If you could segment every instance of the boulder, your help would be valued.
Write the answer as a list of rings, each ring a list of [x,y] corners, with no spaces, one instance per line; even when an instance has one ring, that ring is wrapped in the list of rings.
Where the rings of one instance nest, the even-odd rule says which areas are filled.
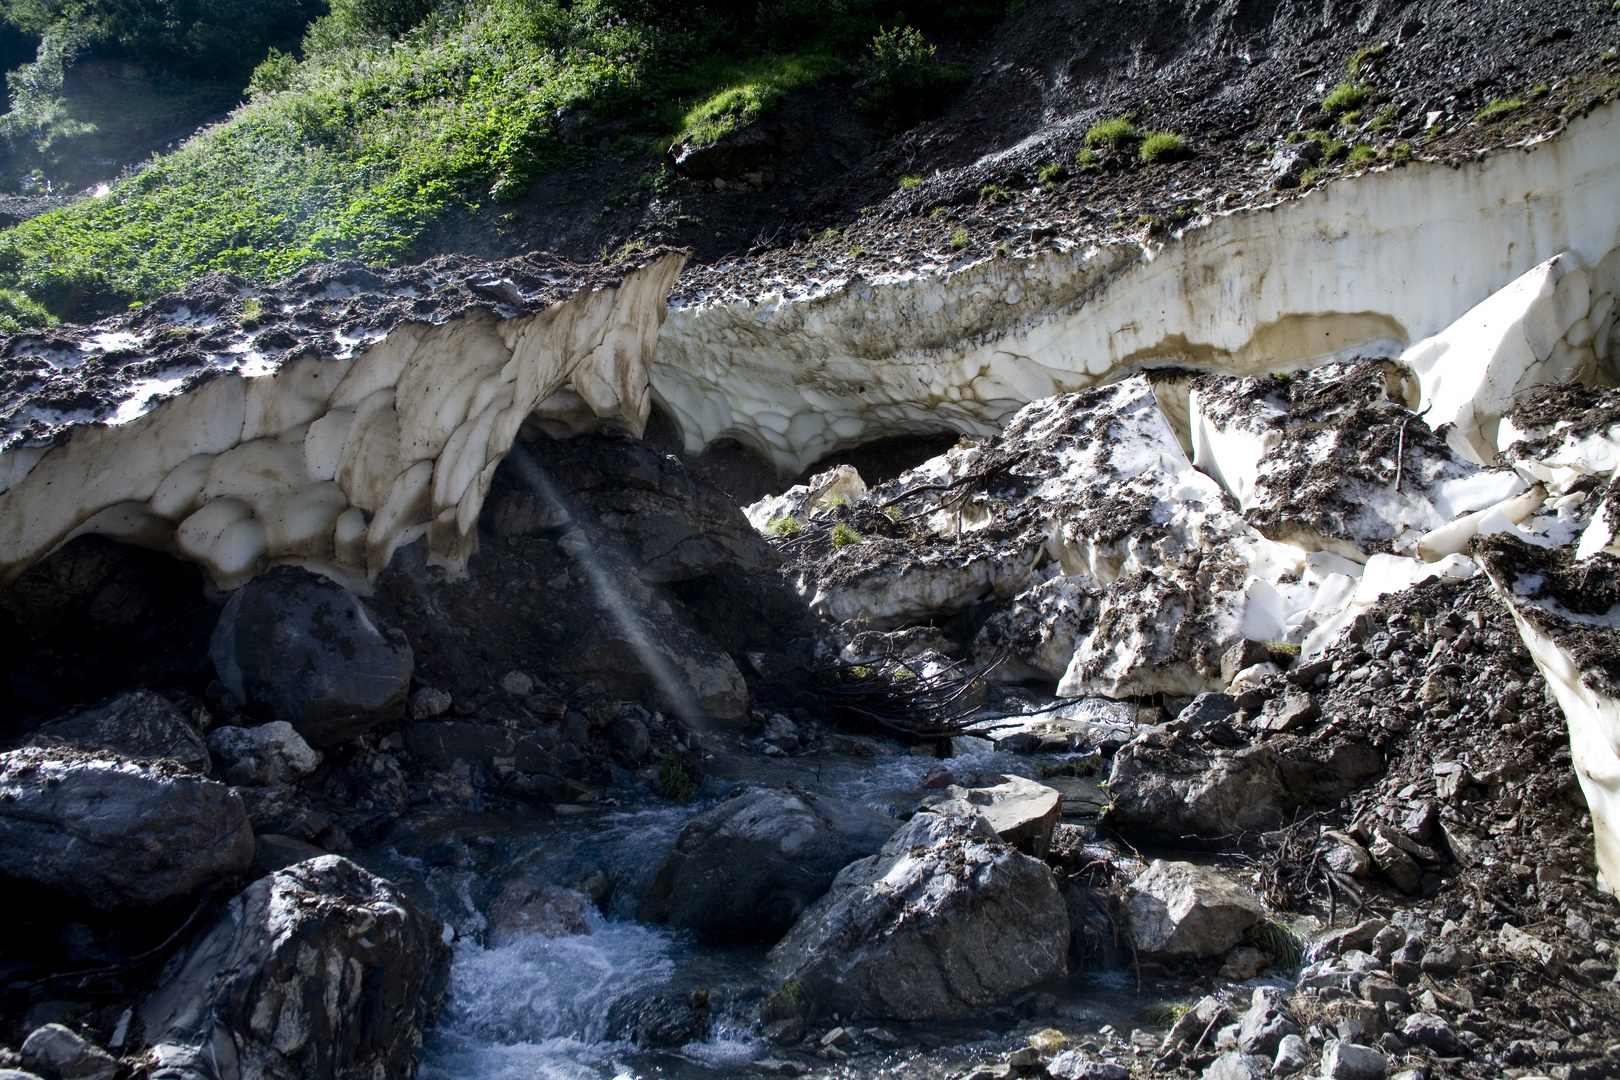
[[[811,906],[769,956],[776,975],[799,983],[807,1000],[847,1017],[938,1018],[968,1014],[1034,984],[1066,974],[1070,922],[1051,870],[1043,863],[1006,846],[982,818],[918,813],[875,854],[840,871],[828,894]]]
[[[196,775],[169,761],[142,763],[59,749],[28,748],[0,755],[0,873],[61,890],[98,907],[149,906],[188,896],[208,884],[247,870],[254,856],[253,836],[242,800],[228,786]]]
[[[284,721],[272,721],[255,727],[221,726],[210,731],[206,744],[217,760],[220,773],[225,780],[236,786],[289,785],[313,772],[323,760],[323,755],[311,747],[290,724]]]
[[[508,885],[491,905],[488,914],[487,943],[492,947],[505,945],[524,935],[537,934],[547,938],[571,936],[588,936],[592,933],[585,917],[590,904],[586,897],[575,891],[532,881],[517,881]]]
[[[413,1079],[424,1028],[434,1024],[447,990],[450,953],[438,922],[422,914],[397,887],[341,857],[329,855],[292,866],[257,881],[231,901],[229,911],[171,966],[169,977],[138,1009],[152,1055],[177,1076],[238,1076],[282,1080],[324,1080],[360,1076],[384,1080]]]
[[[1039,858],[1044,858],[1050,846],[1053,833],[1061,817],[1061,794],[1055,789],[1018,776],[1004,775],[995,777],[992,785],[969,788],[951,785],[941,794],[924,800],[920,809],[934,812],[969,816],[976,812],[983,817],[1006,843]]]
[[[315,748],[335,747],[403,714],[414,666],[413,652],[403,633],[386,625],[357,597],[339,586],[302,568],[281,565],[258,577],[237,591],[225,605],[210,642],[210,654],[222,685],[259,720],[288,722]]]
[[[641,914],[646,921],[670,923],[722,938],[773,940],[785,932],[811,903],[824,894],[842,868],[881,849],[899,824],[859,804],[795,790],[748,788],[739,790],[688,824],[660,865],[644,899]]]
[[[705,996],[700,994],[686,995],[671,993],[644,993],[630,995],[619,999],[608,1007],[606,1037],[611,1040],[628,1040],[644,1047],[675,1047],[701,1039],[708,1033],[710,1015]]]
[[[22,1062],[29,1070],[62,1080],[113,1080],[118,1071],[118,1061],[104,1050],[87,1041],[75,1032],[59,1023],[49,1023],[31,1032],[21,1047]]]
[[[1055,1080],[1128,1080],[1130,1074],[1126,1068],[1114,1062],[1099,1060],[1079,1050],[1066,1050],[1053,1058],[1046,1068],[1047,1075]]]
[[[1251,1006],[1242,1018],[1238,1039],[1239,1047],[1244,1053],[1274,1057],[1284,1037],[1301,1034],[1300,1025],[1283,1003],[1281,993],[1270,987],[1257,988],[1252,997]]]
[[[1238,711],[1236,699],[1224,693],[1206,692],[1200,694],[1178,714],[1173,724],[1180,731],[1190,732],[1198,730],[1209,724],[1224,720]]]
[[[210,765],[209,754],[202,738],[182,714],[165,698],[145,689],[123,694],[97,707],[74,716],[50,722],[35,730],[29,741],[31,745],[42,747],[67,746],[86,751],[101,751],[142,760],[169,759],[193,771],[206,772]]]
[[[1273,1074],[1279,1076],[1287,1076],[1302,1071],[1309,1062],[1309,1046],[1300,1035],[1290,1034],[1281,1040],[1274,1059]]]
[[[1244,933],[1265,915],[1259,900],[1249,891],[1219,872],[1187,863],[1156,860],[1129,887],[1124,905],[1133,943],[1138,953],[1152,957],[1203,959],[1223,955],[1243,938]]]
[[[1204,1080],[1260,1080],[1267,1075],[1265,1063],[1254,1056],[1237,1052],[1228,1052],[1222,1054],[1206,1067],[1202,1075]]]
[[[1386,1056],[1379,1050],[1344,1040],[1329,1040],[1324,1049],[1321,1065],[1321,1075],[1328,1080],[1383,1080],[1388,1064]]]

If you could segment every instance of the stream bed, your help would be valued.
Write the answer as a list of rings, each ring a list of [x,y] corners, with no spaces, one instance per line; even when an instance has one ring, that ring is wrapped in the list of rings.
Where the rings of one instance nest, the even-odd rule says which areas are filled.
[[[898,819],[915,809],[921,776],[940,760],[897,751],[861,756],[824,751],[803,756],[722,755],[705,762],[709,775],[696,799],[673,803],[630,781],[609,793],[617,805],[557,806],[444,820],[425,816],[398,822],[392,845],[358,856],[373,870],[400,883],[455,936],[450,999],[438,1026],[427,1034],[421,1069],[423,1080],[624,1080],[665,1076],[682,1080],[813,1072],[852,1076],[954,1077],[1024,1046],[1031,1032],[1055,1027],[1078,1042],[1093,1038],[1125,1055],[1134,1028],[1162,1029],[1143,1020],[1148,1007],[1196,995],[1196,988],[1159,982],[1141,988],[1127,971],[1077,973],[1014,998],[1014,1002],[965,1020],[924,1023],[860,1021],[845,1060],[819,1058],[819,1046],[774,1046],[763,1037],[759,1009],[775,985],[765,964],[768,946],[707,944],[688,931],[637,921],[640,897],[684,825],[737,785],[796,785],[812,793],[852,799]],[[485,940],[487,907],[507,884],[520,877],[576,888],[599,902],[585,913],[589,934],[550,938],[531,933],[492,947]],[[711,1022],[707,1037],[675,1049],[643,1049],[613,1030],[612,1008],[628,997],[707,993]],[[1036,772],[1031,757],[992,751],[987,741],[966,739],[946,765],[958,776]],[[811,1033],[817,1037],[838,1022],[824,1017]]]

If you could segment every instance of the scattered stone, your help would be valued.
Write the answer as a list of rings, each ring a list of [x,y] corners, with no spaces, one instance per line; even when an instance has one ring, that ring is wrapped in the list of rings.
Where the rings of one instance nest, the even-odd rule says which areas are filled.
[[[1217,1058],[1203,1071],[1203,1080],[1259,1080],[1266,1075],[1265,1063],[1254,1056],[1233,1051],[1227,1051]]]
[[[1322,717],[1320,706],[1309,693],[1290,689],[1281,699],[1274,698],[1265,705],[1257,722],[1258,730],[1278,734],[1298,731],[1309,727]]]
[[[165,981],[137,1011],[148,1041],[178,1067],[212,1075],[213,1062],[230,1053],[242,1075],[284,1080],[321,1076],[365,1076],[388,1080],[408,1080],[415,1075],[423,1028],[433,1025],[447,991],[450,954],[438,922],[425,916],[394,886],[341,857],[329,855],[290,867],[257,881],[231,901],[228,913],[182,955]]]
[[[1385,1055],[1379,1050],[1342,1039],[1328,1041],[1324,1049],[1321,1066],[1322,1076],[1328,1080],[1383,1080],[1388,1064]]]
[[[537,934],[548,939],[569,936],[588,936],[592,933],[586,918],[591,902],[579,892],[541,883],[518,881],[507,886],[491,905],[487,914],[487,940],[490,947],[503,946],[524,935]]]
[[[853,1039],[847,1028],[840,1026],[832,1029],[823,1035],[819,1041],[822,1047],[843,1047],[849,1045]]]
[[[402,632],[387,626],[352,593],[306,570],[284,565],[262,574],[234,593],[224,607],[210,643],[210,654],[221,682],[249,713],[263,721],[287,721],[315,748],[337,746],[403,714],[415,660]]]
[[[65,746],[87,751],[102,751],[141,760],[171,760],[193,771],[206,773],[211,763],[202,738],[181,713],[165,698],[144,689],[120,695],[104,704],[75,716],[50,722],[37,729],[29,739],[29,745],[42,747]]]
[[[918,813],[875,854],[842,870],[827,895],[810,907],[770,955],[778,976],[801,981],[806,998],[824,1009],[847,1015],[923,1019],[963,1015],[995,1002],[1020,989],[1067,972],[1069,918],[1049,867],[1006,846],[982,818]]]
[[[61,749],[29,748],[0,755],[0,872],[60,890],[100,908],[155,905],[189,896],[206,885],[247,870],[254,858],[254,840],[242,799],[226,785],[196,775],[169,761],[143,763],[97,757]]]
[[[1253,894],[1218,872],[1187,863],[1156,860],[1129,887],[1124,904],[1130,932],[1136,950],[1144,956],[1205,958],[1222,955],[1240,941],[1244,933],[1264,916],[1263,907]]]
[[[1543,940],[1509,924],[1503,924],[1498,935],[1498,942],[1507,953],[1521,963],[1537,965],[1555,971],[1561,966],[1562,958],[1557,948]]]
[[[1381,872],[1402,892],[1412,894],[1420,891],[1422,879],[1422,869],[1413,857],[1387,837],[1381,835],[1376,837],[1368,850],[1372,860]]]
[[[928,769],[920,780],[918,786],[922,790],[945,790],[956,783],[956,778],[949,768],[941,764],[936,764]]]
[[[1253,994],[1251,1007],[1243,1016],[1238,1036],[1238,1044],[1242,1053],[1270,1057],[1275,1055],[1283,1039],[1288,1036],[1298,1036],[1301,1032],[1300,1026],[1290,1011],[1283,1005],[1280,993],[1269,987],[1261,987]]]
[[[1097,1059],[1080,1050],[1067,1050],[1054,1057],[1046,1066],[1046,1074],[1054,1080],[1128,1080],[1129,1070],[1116,1063]]]
[[[58,1023],[50,1023],[35,1029],[21,1046],[21,1061],[28,1069],[64,1080],[113,1080],[118,1071],[118,1061],[105,1051],[86,1040],[70,1029]]]
[[[284,721],[273,721],[254,727],[221,726],[210,731],[207,741],[209,749],[217,760],[221,776],[232,785],[242,786],[290,785],[314,772],[323,760],[323,755],[309,746],[292,725]]]
[[[665,922],[728,939],[772,939],[784,933],[811,903],[824,894],[839,871],[854,861],[877,852],[892,835],[898,823],[859,804],[793,790],[741,788],[687,825],[660,865],[644,899],[641,914],[645,921]]]
[[[1054,789],[1019,776],[1002,775],[990,786],[966,788],[955,785],[947,787],[942,795],[925,798],[919,809],[939,813],[961,815],[981,814],[1005,842],[1029,854],[1043,859],[1050,847],[1053,832],[1061,816],[1061,794]]]
[[[443,715],[449,711],[453,703],[452,696],[443,690],[431,687],[423,687],[409,697],[409,717],[413,720],[423,720],[432,719]]]
[[[1309,1064],[1310,1053],[1308,1043],[1298,1034],[1288,1034],[1280,1041],[1275,1056],[1272,1073],[1277,1076],[1289,1076],[1301,1071]]]

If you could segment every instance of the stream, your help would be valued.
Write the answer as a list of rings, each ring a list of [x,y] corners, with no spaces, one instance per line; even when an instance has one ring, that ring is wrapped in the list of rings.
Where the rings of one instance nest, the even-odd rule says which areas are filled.
[[[455,931],[450,1000],[437,1028],[427,1033],[421,1069],[423,1080],[628,1080],[653,1076],[687,1080],[833,1069],[843,1076],[951,1077],[1024,1046],[1031,1032],[1055,1027],[1078,1041],[1142,1028],[1147,1007],[1189,994],[1189,988],[1156,983],[1140,990],[1126,971],[1078,973],[969,1020],[927,1023],[861,1022],[847,1062],[822,1062],[799,1047],[774,1047],[760,1034],[759,1008],[774,985],[764,965],[767,945],[709,945],[685,930],[636,921],[639,898],[684,825],[738,784],[797,785],[811,792],[852,799],[897,818],[916,807],[919,780],[939,759],[896,751],[863,757],[824,751],[800,756],[722,755],[705,762],[711,771],[696,799],[676,803],[660,798],[630,778],[609,793],[619,805],[539,807],[503,815],[401,820],[393,845],[358,856],[371,869],[404,885],[416,901]],[[590,935],[547,938],[535,933],[492,948],[483,943],[487,905],[519,875],[567,885],[602,897],[586,914]],[[707,1038],[676,1049],[648,1049],[610,1036],[609,1009],[629,994],[707,989],[713,1021]],[[947,765],[958,776],[1004,772],[1035,775],[1032,757],[993,751],[985,740],[961,739]],[[811,1032],[818,1036],[837,1022],[824,1018]]]

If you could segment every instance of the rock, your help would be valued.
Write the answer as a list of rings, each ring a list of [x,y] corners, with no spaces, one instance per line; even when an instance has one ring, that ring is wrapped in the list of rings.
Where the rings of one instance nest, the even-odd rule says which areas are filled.
[[[854,861],[877,852],[892,835],[898,823],[856,803],[790,790],[748,788],[739,790],[688,824],[660,865],[644,899],[640,916],[646,921],[671,923],[723,938],[765,940],[780,937],[812,902],[825,893],[840,870]]]
[[[1417,892],[1421,888],[1422,871],[1415,859],[1385,836],[1377,836],[1368,850],[1375,865],[1401,891],[1410,894]]]
[[[1113,800],[1109,818],[1123,831],[1174,840],[1191,835],[1228,835],[1236,832],[1269,830],[1284,824],[1288,798],[1273,751],[1263,746],[1250,747],[1229,756],[1218,756],[1179,745],[1139,739],[1125,746],[1114,757],[1108,791]]]
[[[1293,1016],[1282,1003],[1280,994],[1264,992],[1272,988],[1262,988],[1254,993],[1251,1006],[1242,1018],[1238,1039],[1239,1048],[1247,1054],[1275,1056],[1284,1037],[1300,1035],[1301,1028]]]
[[[258,577],[234,593],[225,606],[210,643],[210,654],[221,682],[249,713],[262,720],[288,722],[314,747],[325,748],[345,743],[379,724],[402,716],[415,660],[403,633],[386,625],[352,593],[309,571],[281,565]]]
[[[255,852],[252,869],[256,875],[265,876],[292,865],[328,854],[322,848],[303,840],[279,834],[267,833],[255,837]]]
[[[1379,919],[1369,919],[1343,930],[1328,935],[1320,939],[1312,951],[1315,956],[1337,956],[1347,951],[1356,949],[1365,950],[1371,948],[1378,934],[1387,928],[1388,923]]]
[[[1139,953],[1149,957],[1204,958],[1223,955],[1241,940],[1245,932],[1262,918],[1265,912],[1255,895],[1218,872],[1187,863],[1156,860],[1129,886],[1124,905],[1133,944]]]
[[[1324,850],[1324,860],[1331,870],[1356,878],[1365,877],[1372,869],[1372,857],[1364,847],[1348,834],[1334,830],[1323,829],[1318,846]]]
[[[202,738],[181,713],[166,699],[149,691],[139,690],[120,695],[108,702],[72,717],[50,722],[37,729],[29,739],[30,745],[44,747],[64,745],[87,751],[104,751],[141,760],[167,759],[198,772],[206,772],[211,763]]]
[[[848,1029],[840,1026],[830,1030],[821,1037],[819,1042],[822,1047],[843,1047],[851,1044],[852,1038]]]
[[[1429,947],[1421,954],[1420,967],[1424,973],[1443,978],[1455,977],[1464,965],[1464,959],[1461,951],[1454,943],[1442,942]]]
[[[1322,1076],[1328,1080],[1382,1080],[1387,1070],[1387,1060],[1384,1054],[1376,1049],[1340,1039],[1327,1041],[1324,1051],[1321,1066]]]
[[[0,1080],[44,1080],[34,1073],[16,1069],[0,1067]]]
[[[431,687],[423,687],[409,697],[409,717],[413,720],[424,720],[436,718],[449,711],[453,703],[452,696],[443,690]]]
[[[616,1000],[608,1009],[606,1034],[608,1039],[628,1039],[642,1047],[676,1047],[703,1038],[709,1029],[710,1017],[708,1008],[694,1003],[694,996],[671,993],[636,994]]]
[[[1240,672],[1261,664],[1270,663],[1272,659],[1270,650],[1264,643],[1244,639],[1233,644],[1221,657],[1221,674],[1223,683],[1230,684]]]
[[[956,783],[956,778],[949,768],[940,763],[930,767],[919,781],[918,786],[920,790],[945,790]]]
[[[962,1015],[987,1006],[1016,991],[1067,971],[1069,920],[1052,874],[1045,864],[1005,846],[983,819],[918,813],[875,854],[840,871],[829,892],[809,908],[769,956],[779,977],[799,980],[808,1000],[843,1015],[923,1019]]]
[[[956,786],[947,787],[942,795],[923,799],[920,810],[965,816],[976,812],[985,818],[1003,841],[1041,859],[1049,848],[1054,830],[1061,816],[1061,794],[1054,789],[1019,776],[1000,775],[992,786],[967,788]]]
[[[1257,722],[1257,729],[1275,734],[1304,730],[1322,717],[1320,707],[1309,693],[1290,689],[1281,699],[1274,698],[1266,704]]]
[[[1250,1055],[1230,1051],[1222,1054],[1206,1067],[1203,1073],[1203,1080],[1258,1080],[1265,1076],[1265,1065],[1261,1060]]]
[[[1377,975],[1369,975],[1361,981],[1358,993],[1361,998],[1376,1005],[1389,1005],[1400,1012],[1406,1012],[1411,1006],[1411,998],[1409,993],[1398,983],[1392,979]]]
[[[650,736],[646,725],[640,720],[631,716],[619,716],[608,725],[607,734],[614,758],[622,764],[632,768],[642,763],[650,752]]]
[[[521,671],[514,670],[506,673],[501,680],[501,687],[507,693],[517,697],[525,697],[534,691],[534,679]]]
[[[254,856],[253,836],[241,798],[226,785],[203,778],[169,761],[142,763],[97,757],[67,750],[31,748],[0,755],[0,873],[55,888],[98,907],[148,906],[186,897],[208,884],[247,870]]]
[[[1562,955],[1557,947],[1510,924],[1503,924],[1498,935],[1498,942],[1507,953],[1522,964],[1539,966],[1555,972],[1562,966]]]
[[[1238,711],[1236,699],[1224,693],[1206,692],[1200,694],[1178,714],[1173,724],[1177,730],[1188,733],[1201,729],[1207,725],[1226,719]]]
[[[1309,1062],[1309,1046],[1299,1034],[1289,1034],[1280,1041],[1275,1056],[1272,1072],[1275,1076],[1287,1076],[1302,1071]]]
[[[1238,946],[1228,952],[1218,973],[1220,978],[1236,981],[1243,981],[1254,978],[1270,964],[1270,959],[1259,950],[1250,946]]]
[[[1232,1013],[1225,1003],[1213,996],[1205,996],[1177,1019],[1161,1043],[1161,1050],[1166,1051],[1178,1048],[1192,1049],[1202,1038],[1206,1045],[1213,1045],[1213,1033],[1232,1021]]]
[[[182,954],[168,978],[137,1010],[148,1042],[179,1070],[218,1075],[217,1062],[230,1062],[231,1074],[277,1080],[363,1076],[386,1080],[414,1078],[423,1029],[434,1024],[447,990],[450,953],[438,922],[421,913],[397,887],[341,857],[329,855],[292,866],[257,881],[232,900],[227,914]]]
[[[1067,1050],[1055,1056],[1046,1067],[1046,1074],[1056,1080],[1128,1080],[1129,1071],[1117,1063],[1097,1060],[1078,1050]]]
[[[538,934],[547,938],[570,936],[589,936],[591,931],[585,915],[591,904],[586,897],[575,891],[533,882],[519,881],[508,885],[491,905],[488,914],[487,942],[490,947],[502,946],[523,935]]]
[[[291,785],[316,770],[324,756],[311,748],[290,723],[283,721],[272,721],[252,728],[226,726],[215,728],[208,735],[208,748],[217,758],[221,776],[232,785],[243,786]]]
[[[66,1080],[113,1080],[118,1071],[118,1062],[114,1057],[61,1024],[49,1023],[32,1031],[21,1047],[21,1061],[29,1070]]]

